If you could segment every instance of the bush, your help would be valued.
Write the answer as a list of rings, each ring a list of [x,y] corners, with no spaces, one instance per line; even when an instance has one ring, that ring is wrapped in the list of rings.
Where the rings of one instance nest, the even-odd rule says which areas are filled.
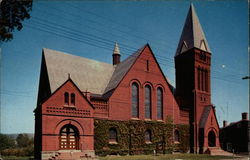
[[[15,146],[15,140],[8,136],[3,134],[0,134],[0,143],[1,141],[0,146],[0,152],[5,149],[12,148],[16,147]]]

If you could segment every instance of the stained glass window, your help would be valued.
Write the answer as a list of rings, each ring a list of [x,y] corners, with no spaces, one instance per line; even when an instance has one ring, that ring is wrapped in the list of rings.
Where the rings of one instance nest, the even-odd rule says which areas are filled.
[[[138,110],[139,106],[139,91],[138,84],[134,83],[132,85],[132,117],[139,117],[138,111],[139,109]]]
[[[145,87],[145,97],[144,101],[145,107],[145,118],[150,119],[151,119],[151,89],[147,84]]]
[[[157,91],[157,119],[163,119],[163,93],[161,88],[158,88]]]

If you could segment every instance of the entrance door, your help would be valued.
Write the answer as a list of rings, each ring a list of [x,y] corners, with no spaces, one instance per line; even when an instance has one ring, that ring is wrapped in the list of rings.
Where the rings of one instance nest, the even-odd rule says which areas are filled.
[[[214,132],[215,131],[210,131],[208,135],[208,146],[211,147],[215,147],[216,145],[216,136]]]
[[[63,127],[62,128],[60,132],[60,145],[59,143],[60,149],[65,149],[63,150],[70,149],[79,149],[78,145],[79,143],[79,133],[77,129],[77,128],[72,125],[68,124]]]

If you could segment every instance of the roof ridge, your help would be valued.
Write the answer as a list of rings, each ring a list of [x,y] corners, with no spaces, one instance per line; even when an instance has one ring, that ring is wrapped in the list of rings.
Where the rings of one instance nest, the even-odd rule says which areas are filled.
[[[47,48],[43,48],[43,52],[45,50],[47,50],[61,54],[68,55],[69,56],[78,57],[86,60],[93,61],[100,63],[105,64],[112,66],[114,66],[112,64],[100,61],[93,59],[88,58],[77,55],[76,55],[69,53],[61,51],[51,49]],[[48,54],[47,51],[46,53]]]

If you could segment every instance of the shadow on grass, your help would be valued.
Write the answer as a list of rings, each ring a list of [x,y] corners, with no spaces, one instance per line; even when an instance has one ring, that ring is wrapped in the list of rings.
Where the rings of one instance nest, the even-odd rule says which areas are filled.
[[[159,155],[155,156],[151,155],[144,155],[126,156],[114,156],[98,157],[99,160],[218,160],[227,159],[231,159],[234,157],[228,156],[215,156],[205,155],[187,154],[178,154],[174,155],[172,154],[169,154],[165,155]]]

